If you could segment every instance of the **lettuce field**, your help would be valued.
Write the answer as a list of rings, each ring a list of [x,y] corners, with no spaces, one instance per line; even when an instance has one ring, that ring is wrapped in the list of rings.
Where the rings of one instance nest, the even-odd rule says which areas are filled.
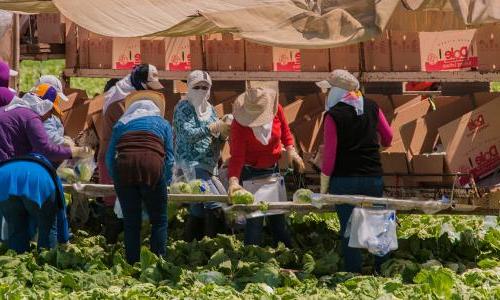
[[[90,235],[82,231],[76,232],[71,244],[47,251],[18,255],[4,249],[0,252],[0,299],[206,299],[439,299],[500,299],[500,230],[496,218],[431,216],[402,216],[399,221],[399,248],[383,266],[381,275],[371,275],[371,262],[367,255],[365,261],[366,275],[339,272],[342,268],[338,231],[338,222],[334,214],[291,216],[290,220],[295,246],[290,250],[281,245],[270,247],[243,246],[240,234],[219,236],[189,243],[180,240],[183,223],[183,214],[177,214],[170,222],[167,258],[158,258],[147,249],[148,242],[145,238],[140,262],[132,266],[125,262],[122,244],[106,245],[103,237]]]

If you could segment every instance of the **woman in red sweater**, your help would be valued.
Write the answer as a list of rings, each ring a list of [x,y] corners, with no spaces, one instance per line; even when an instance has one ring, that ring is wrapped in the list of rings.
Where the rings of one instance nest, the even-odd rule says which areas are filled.
[[[242,189],[240,182],[259,177],[266,177],[280,172],[277,164],[281,156],[283,144],[285,148],[289,162],[301,173],[304,169],[304,164],[294,147],[294,140],[284,114],[283,109],[279,104],[276,90],[261,88],[254,88],[239,96],[233,106],[234,120],[231,127],[230,148],[231,158],[229,164],[229,193],[230,197],[237,191]],[[287,247],[291,247],[291,238],[287,229],[286,220],[283,214],[267,216],[267,220],[276,242],[282,241]],[[261,242],[264,217],[247,218],[245,233],[245,244],[259,245]]]

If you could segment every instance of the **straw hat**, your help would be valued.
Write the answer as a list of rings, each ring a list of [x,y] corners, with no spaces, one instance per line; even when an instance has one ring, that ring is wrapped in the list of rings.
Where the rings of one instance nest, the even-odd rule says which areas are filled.
[[[233,115],[237,122],[244,126],[251,127],[258,127],[270,123],[274,118],[278,110],[278,100],[277,93],[275,90],[267,88],[250,88],[236,99],[233,105]]]
[[[149,90],[140,90],[142,91],[137,91],[133,92],[128,96],[125,99],[125,111],[129,108],[132,103],[143,100],[149,100],[153,102],[160,110],[160,111],[164,117],[165,113],[165,98],[163,94],[155,91]]]
[[[316,82],[316,85],[320,87],[322,90],[326,90],[332,87],[336,87],[341,88],[348,91],[352,91],[359,90],[360,84],[357,78],[349,72],[345,70],[338,69],[331,72],[326,80]]]

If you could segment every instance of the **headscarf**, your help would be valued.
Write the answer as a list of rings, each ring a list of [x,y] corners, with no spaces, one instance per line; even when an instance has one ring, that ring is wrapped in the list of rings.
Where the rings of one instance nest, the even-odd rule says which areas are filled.
[[[196,113],[199,120],[204,121],[208,120],[212,114],[212,105],[208,101],[210,97],[210,92],[212,84],[211,78],[207,72],[197,70],[190,73],[187,80],[188,90],[186,97],[188,102],[194,107]],[[194,89],[194,87],[199,85],[199,83],[204,83],[209,88],[206,90],[198,89]]]
[[[258,141],[264,145],[268,145],[272,135],[272,132],[274,120],[269,123],[261,126],[253,127],[252,128],[253,133],[255,137]]]
[[[9,88],[4,87],[0,87],[0,107],[8,105],[13,99],[16,94]]]
[[[9,111],[18,108],[27,108],[35,112],[40,116],[44,115],[51,111],[54,105],[54,102],[59,101],[59,96],[57,90],[53,87],[47,84],[41,84],[35,88],[32,92],[27,93],[21,98],[15,96],[11,103],[5,107],[5,111]]]
[[[344,103],[351,106],[355,109],[357,116],[364,114],[364,98],[359,90],[353,91],[348,91],[344,89],[337,87],[332,87],[329,92],[327,100],[325,106],[326,111],[329,111],[333,107],[340,102]]]
[[[105,101],[103,107],[103,113],[107,113],[106,112],[110,105],[121,100],[125,98],[132,92],[136,90],[132,84],[130,79],[131,75],[127,75],[126,77],[120,80],[111,88],[105,93]]]
[[[119,120],[119,122],[126,124],[133,120],[144,117],[151,116],[162,116],[160,109],[156,106],[154,102],[150,100],[141,100],[133,103],[130,106]]]

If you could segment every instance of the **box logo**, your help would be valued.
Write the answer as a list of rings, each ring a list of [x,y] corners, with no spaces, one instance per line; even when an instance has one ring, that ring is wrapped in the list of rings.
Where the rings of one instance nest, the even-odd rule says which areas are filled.
[[[472,116],[471,117],[471,118],[467,124],[467,127],[469,131],[469,135],[470,134],[473,132],[479,131],[489,126],[485,119],[483,114],[478,114],[480,115]]]
[[[425,71],[441,71],[448,70],[465,69],[478,68],[478,57],[474,55],[474,50],[472,46],[465,45],[460,47],[451,46],[439,47],[438,51],[428,54],[425,64]],[[470,41],[462,41],[465,43],[470,43]]]

